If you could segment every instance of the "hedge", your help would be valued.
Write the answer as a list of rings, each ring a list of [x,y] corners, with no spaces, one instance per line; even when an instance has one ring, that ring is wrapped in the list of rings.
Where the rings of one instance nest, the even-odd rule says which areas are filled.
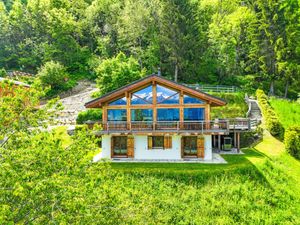
[[[258,89],[256,92],[256,94],[260,108],[261,108],[263,116],[265,120],[267,130],[274,136],[279,138],[282,139],[284,134],[284,129],[272,107],[269,104],[267,95],[265,94],[263,90]]]
[[[102,110],[98,109],[87,109],[89,110],[85,111],[79,113],[77,118],[76,121],[77,124],[84,124],[85,122],[90,120],[91,121],[101,121],[102,119]]]
[[[294,126],[287,129],[284,136],[285,148],[288,153],[298,159],[300,159],[300,126]]]

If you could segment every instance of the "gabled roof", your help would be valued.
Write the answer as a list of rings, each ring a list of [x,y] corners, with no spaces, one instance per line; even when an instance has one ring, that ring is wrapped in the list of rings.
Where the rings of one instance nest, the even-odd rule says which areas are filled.
[[[185,93],[186,93],[199,98],[206,101],[213,106],[221,106],[226,105],[226,101],[223,99],[203,92],[189,87],[185,85],[181,84],[165,78],[156,74],[152,74],[129,84],[113,91],[106,94],[100,97],[85,103],[85,107],[88,108],[100,108],[102,104],[102,103],[107,102],[111,100],[128,92],[132,91],[144,85],[149,84],[154,81],[160,84],[162,84],[168,87],[169,86],[176,89],[181,90]]]

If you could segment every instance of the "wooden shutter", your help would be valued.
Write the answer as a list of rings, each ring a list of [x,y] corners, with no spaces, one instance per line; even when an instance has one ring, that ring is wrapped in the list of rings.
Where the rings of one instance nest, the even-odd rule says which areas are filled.
[[[172,147],[172,136],[164,136],[164,148],[167,149],[171,149]]]
[[[185,137],[181,136],[181,158],[185,157],[184,156],[184,138]]]
[[[200,158],[204,158],[204,137],[202,136],[198,136],[197,139],[197,157]]]
[[[113,159],[114,155],[114,136],[112,136],[111,139],[111,156]]]
[[[152,138],[152,136],[148,136],[148,150],[151,149],[153,149]]]
[[[129,158],[133,158],[134,156],[134,136],[128,136],[127,139],[127,154]]]

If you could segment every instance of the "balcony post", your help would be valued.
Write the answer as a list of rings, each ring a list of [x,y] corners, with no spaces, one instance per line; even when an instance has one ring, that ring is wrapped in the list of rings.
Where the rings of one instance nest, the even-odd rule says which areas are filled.
[[[248,118],[248,130],[251,130],[251,120],[252,119]]]

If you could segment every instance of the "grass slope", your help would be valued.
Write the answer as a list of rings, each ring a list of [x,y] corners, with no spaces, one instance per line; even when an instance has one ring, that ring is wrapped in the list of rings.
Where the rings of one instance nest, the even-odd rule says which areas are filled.
[[[253,148],[244,150],[245,155],[225,155],[223,156],[229,163],[225,165],[195,164],[139,163],[113,163],[112,168],[119,173],[123,174],[136,185],[132,201],[137,201],[137,207],[144,211],[146,207],[151,207],[152,215],[142,220],[146,223],[178,223],[185,224],[189,223],[202,224],[297,224],[300,220],[300,194],[298,188],[300,184],[300,163],[285,153],[283,144],[265,131],[263,141]],[[145,197],[150,201],[141,205],[139,199]],[[129,191],[132,187],[127,186],[124,191]],[[155,203],[155,209],[150,205]]]
[[[292,102],[287,100],[281,99],[271,98],[269,101],[271,105],[275,111],[279,118],[281,122],[285,129],[286,129],[291,126],[296,125],[300,125],[300,104],[296,102]]]
[[[212,119],[217,118],[230,118],[241,117],[245,117],[248,109],[248,107],[244,99],[244,93],[209,93],[211,94],[218,97],[225,99],[227,103],[225,106],[221,107],[212,107],[211,110],[211,117]]]

